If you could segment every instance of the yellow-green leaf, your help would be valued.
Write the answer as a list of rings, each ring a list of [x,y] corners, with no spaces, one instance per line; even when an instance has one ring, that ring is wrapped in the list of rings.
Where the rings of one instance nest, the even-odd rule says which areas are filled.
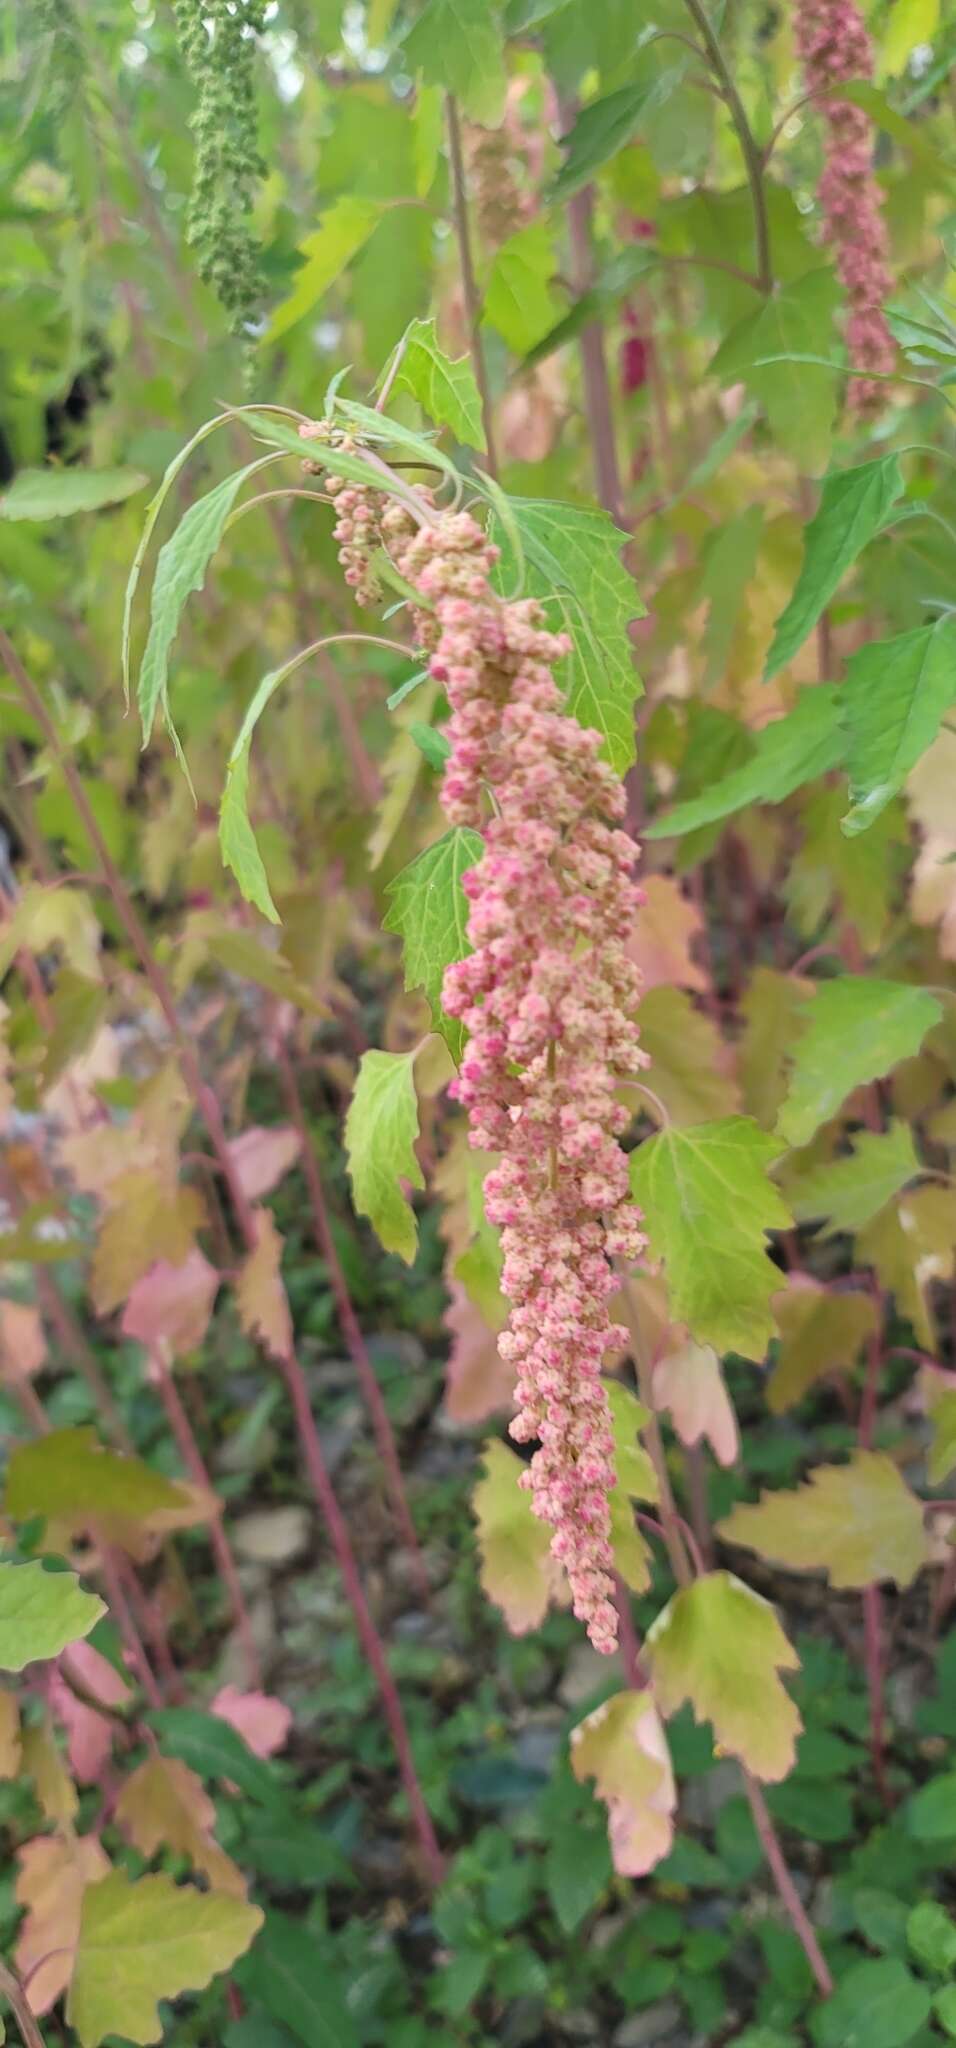
[[[429,0],[404,39],[404,52],[411,69],[419,71],[428,83],[440,85],[457,97],[468,116],[490,127],[497,126],[503,110],[506,80],[503,58],[504,43],[488,0]]]
[[[733,1072],[733,1055],[711,1018],[698,1008],[686,991],[671,985],[652,988],[642,1000],[639,1015],[641,1044],[651,1059],[654,1089],[673,1123],[691,1125],[730,1115],[740,1107],[739,1092]]]
[[[610,1408],[614,1445],[614,1460],[618,1489],[633,1498],[654,1503],[659,1497],[659,1487],[655,1470],[649,1455],[639,1440],[639,1432],[650,1421],[650,1412],[621,1381],[607,1379],[604,1385]]]
[[[859,1131],[849,1152],[796,1177],[786,1191],[798,1221],[824,1220],[826,1236],[838,1231],[855,1232],[868,1222],[923,1169],[917,1157],[910,1127],[898,1120],[891,1121],[885,1132]]]
[[[78,466],[64,468],[27,468],[20,470],[0,496],[0,519],[46,521],[91,511],[122,501],[145,486],[148,480],[145,474],[131,467],[97,471]]]
[[[276,340],[316,307],[330,286],[369,239],[383,214],[383,202],[347,194],[339,198],[323,215],[319,227],[299,245],[304,264],[294,278],[291,292],[273,312],[266,334],[266,340]]]
[[[178,1886],[164,1874],[132,1880],[118,1869],[84,1891],[76,1959],[67,2002],[67,2022],[78,2034],[81,2048],[99,2048],[106,2036],[116,2034],[142,2048],[163,2039],[158,2004],[184,1992],[203,1989],[248,1949],[264,1918],[259,1908],[225,1894],[203,1893],[190,1885]]]
[[[655,1695],[665,1716],[672,1714],[688,1699],[698,1720],[710,1720],[719,1749],[739,1757],[757,1777],[774,1783],[786,1777],[795,1760],[795,1742],[802,1726],[800,1716],[780,1678],[780,1671],[798,1669],[799,1660],[770,1605],[731,1573],[711,1572],[677,1593],[654,1623],[645,1641],[651,1663]]]
[[[471,952],[466,933],[468,903],[461,885],[462,875],[477,864],[484,850],[480,833],[456,826],[423,852],[388,885],[386,892],[389,905],[382,929],[402,935],[405,989],[423,988],[430,1006],[434,1025],[441,1032],[456,1060],[460,1060],[465,1035],[463,1025],[442,1013],[441,994],[445,969]]]
[[[878,1319],[874,1299],[868,1292],[834,1293],[810,1278],[801,1276],[775,1297],[773,1306],[780,1333],[778,1357],[767,1387],[768,1405],[776,1415],[795,1405],[812,1385],[829,1373],[839,1370],[851,1372],[864,1341],[875,1330]]]
[[[99,1597],[84,1590],[74,1572],[48,1571],[39,1559],[24,1564],[0,1563],[0,1670],[21,1671],[27,1664],[56,1657],[68,1644],[84,1638],[106,1611]]]
[[[609,1839],[615,1871],[630,1878],[647,1874],[671,1848],[676,1792],[666,1737],[650,1690],[622,1692],[605,1701],[571,1731],[570,1760],[575,1777],[582,1782],[593,1777],[597,1794],[607,1806]]]
[[[61,1528],[85,1529],[93,1524],[120,1542],[129,1528],[158,1529],[189,1525],[204,1518],[198,1494],[156,1472],[140,1458],[102,1447],[91,1426],[53,1431],[38,1440],[18,1446],[9,1458],[4,1505],[7,1513],[20,1521],[39,1516]]]
[[[504,1443],[493,1439],[486,1444],[483,1454],[484,1473],[473,1492],[472,1509],[476,1520],[481,1563],[481,1582],[485,1592],[504,1615],[510,1632],[519,1636],[539,1627],[563,1574],[550,1555],[551,1528],[533,1513],[529,1493],[518,1484],[524,1467],[521,1460]]]
[[[401,1188],[402,1179],[418,1189],[424,1187],[424,1178],[413,1147],[419,1135],[418,1102],[414,1079],[415,1051],[402,1055],[372,1049],[363,1056],[345,1126],[345,1143],[355,1208],[369,1218],[385,1250],[396,1252],[409,1263],[415,1258],[418,1240],[415,1215]]]
[[[545,221],[539,220],[510,237],[498,249],[484,297],[484,317],[501,335],[515,355],[523,356],[549,331],[557,318],[558,304],[551,287],[551,280],[557,267],[551,230]]]
[[[408,389],[418,401],[426,415],[436,426],[447,425],[457,440],[483,453],[486,449],[480,396],[469,356],[450,359],[438,344],[434,318],[413,320],[404,338],[395,387]]]
[[[757,1504],[740,1504],[718,1526],[723,1541],[742,1545],[775,1562],[796,1570],[823,1569],[836,1589],[859,1588],[888,1579],[905,1588],[930,1556],[921,1504],[884,1453],[858,1450],[845,1466],[817,1466],[804,1485],[792,1490],[764,1493]]]

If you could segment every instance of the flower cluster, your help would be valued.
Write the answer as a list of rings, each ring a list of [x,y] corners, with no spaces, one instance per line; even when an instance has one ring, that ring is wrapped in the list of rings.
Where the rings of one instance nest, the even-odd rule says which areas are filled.
[[[197,251],[200,274],[212,287],[231,318],[233,332],[244,337],[263,288],[258,243],[247,225],[258,183],[268,171],[258,147],[255,93],[256,38],[265,29],[267,12],[263,0],[172,0],[181,50],[199,97],[190,122],[196,141],[194,184],[189,213],[188,238]]]
[[[530,194],[523,192],[516,179],[513,163],[515,152],[513,138],[506,127],[490,129],[469,123],[465,138],[467,161],[481,235],[489,250],[495,250],[531,218],[533,206]]]
[[[385,501],[381,493],[364,484],[351,482],[327,469],[325,464],[306,460],[305,467],[311,471],[325,469],[324,487],[334,501],[336,514],[333,536],[339,544],[338,558],[346,580],[361,607],[370,607],[380,600],[381,590],[374,566],[374,557],[381,543],[381,519]],[[303,439],[323,443],[333,451],[354,452],[358,446],[354,437],[323,419],[302,424],[298,430]]]
[[[878,377],[893,370],[894,351],[883,309],[891,283],[886,261],[887,241],[878,185],[873,171],[871,124],[863,110],[834,94],[833,88],[842,82],[872,77],[872,49],[866,26],[853,0],[798,0],[795,10],[796,35],[808,92],[817,96],[826,128],[825,164],[818,190],[826,237],[835,249],[838,271],[848,299],[847,343],[851,363],[856,370],[877,374],[851,377],[848,401],[852,410],[865,413],[879,403],[882,393]]]
[[[626,950],[641,893],[630,877],[638,849],[617,823],[624,809],[623,787],[599,754],[600,737],[564,714],[552,669],[569,644],[544,628],[536,602],[499,600],[490,582],[496,552],[469,514],[447,514],[409,535],[407,515],[397,506],[383,516],[403,574],[431,607],[419,621],[433,676],[445,686],[451,707],[442,802],[452,823],[484,829],[485,856],[464,878],[472,953],[445,973],[443,1004],[470,1035],[453,1092],[468,1110],[471,1143],[502,1155],[486,1180],[486,1213],[502,1230],[503,1288],[513,1307],[499,1347],[517,1370],[515,1439],[539,1442],[526,1475],[536,1513],[553,1526],[552,1553],[567,1569],[574,1606],[598,1649],[611,1651],[616,1640],[609,1492],[614,1483],[613,1441],[601,1363],[627,1335],[608,1318],[615,1257],[633,1260],[644,1245],[620,1143],[629,1114],[616,1098],[617,1083],[646,1065],[633,1020],[640,980]],[[484,821],[490,789],[494,815]]]

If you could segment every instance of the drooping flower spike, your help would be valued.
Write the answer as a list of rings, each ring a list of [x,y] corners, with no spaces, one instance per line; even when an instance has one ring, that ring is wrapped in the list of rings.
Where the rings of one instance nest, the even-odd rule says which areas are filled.
[[[863,110],[833,92],[839,83],[872,78],[873,58],[870,37],[854,0],[795,0],[795,32],[808,92],[814,96],[826,129],[825,162],[818,190],[826,238],[834,249],[838,272],[849,302],[846,335],[850,363],[858,371],[875,373],[850,378],[847,404],[856,412],[868,412],[880,403],[884,390],[878,378],[893,371],[895,357],[884,309],[891,282],[887,264],[887,240],[879,186],[873,171],[872,125]]]
[[[642,895],[631,877],[638,848],[617,823],[625,809],[622,785],[599,755],[600,737],[565,714],[552,670],[569,643],[544,627],[538,603],[499,599],[490,582],[497,553],[469,514],[445,514],[414,532],[401,506],[386,510],[381,527],[403,575],[432,607],[418,616],[420,636],[451,705],[442,798],[451,824],[483,828],[485,856],[465,877],[472,954],[446,971],[442,1003],[470,1033],[453,1092],[468,1111],[471,1143],[500,1153],[500,1164],[486,1177],[486,1213],[502,1230],[504,1292],[513,1306],[500,1351],[515,1364],[517,1409],[511,1435],[538,1444],[525,1477],[536,1513],[553,1526],[552,1552],[568,1572],[574,1607],[598,1649],[612,1651],[616,1638],[609,1494],[615,1482],[609,1407],[600,1372],[608,1350],[627,1341],[608,1314],[616,1258],[632,1261],[645,1245],[619,1139],[629,1119],[616,1086],[646,1065],[633,1020],[640,980],[625,948]]]

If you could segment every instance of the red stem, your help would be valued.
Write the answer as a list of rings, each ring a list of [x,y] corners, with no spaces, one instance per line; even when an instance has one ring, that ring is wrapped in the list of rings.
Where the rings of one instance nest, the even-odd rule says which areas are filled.
[[[194,1047],[181,1028],[172,990],[152,951],[131,898],[108,849],[71,756],[61,749],[58,733],[42,699],[6,634],[0,627],[0,655],[61,769],[73,802],[94,849],[119,918],[168,1027],[187,1086],[205,1125],[247,1249],[253,1251],[258,1241],[254,1217],[232,1159],[219,1104],[213,1090],[204,1082]],[[304,1460],[318,1506],[326,1523],[353,1612],[360,1642],[377,1682],[429,1879],[437,1886],[443,1874],[443,1860],[419,1782],[398,1693],[367,1604],[350,1538],[326,1467],[302,1369],[293,1347],[279,1362],[295,1415]]]
[[[182,1403],[174,1377],[157,1347],[150,1350],[150,1364],[175,1439],[186,1469],[194,1483],[216,1501],[216,1511],[209,1527],[210,1543],[231,1603],[236,1628],[243,1650],[248,1682],[253,1688],[261,1684],[261,1667],[251,1622],[235,1558],[221,1519],[221,1505],[187,1413]]]
[[[421,1598],[426,1605],[430,1602],[431,1590],[405,1490],[395,1434],[352,1302],[331,1228],[315,1150],[310,1139],[294,1066],[277,1022],[275,1037],[277,1059],[289,1114],[300,1139],[302,1167],[309,1196],[314,1240],[327,1267],[341,1329],[370,1415],[395,1514],[403,1539],[411,1556]]]
[[[579,340],[585,407],[598,498],[616,525],[626,525],[602,322],[594,319],[583,328]],[[567,208],[571,280],[576,293],[582,296],[593,281],[591,230],[594,191],[587,185],[572,196]],[[561,109],[565,125],[569,125],[576,109],[572,106]]]
[[[744,1781],[757,1833],[783,1905],[803,1948],[821,1994],[826,1998],[832,1994],[835,1985],[811,1923],[791,1877],[761,1787],[746,1768],[742,1766]]]

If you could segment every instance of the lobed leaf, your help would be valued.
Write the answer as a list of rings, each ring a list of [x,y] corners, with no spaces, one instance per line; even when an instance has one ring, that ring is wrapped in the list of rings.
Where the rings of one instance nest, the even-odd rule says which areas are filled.
[[[117,1870],[84,1891],[79,1938],[67,2005],[67,2022],[76,2030],[82,2048],[98,2048],[108,2035],[118,2034],[142,2048],[163,2038],[158,2004],[187,1990],[201,1990],[245,1952],[264,1920],[261,1910],[245,1901],[219,1893],[203,1893],[191,1886],[178,1886],[166,1875],[145,1876],[134,1881],[123,1871]]]
[[[447,425],[456,439],[482,453],[486,452],[481,400],[469,357],[450,359],[438,344],[434,317],[413,320],[406,333],[394,386],[409,390],[418,401],[427,417],[439,426]]]
[[[422,987],[428,1000],[434,1026],[442,1034],[455,1060],[460,1062],[465,1036],[463,1025],[442,1013],[441,995],[445,969],[471,952],[466,933],[468,903],[461,886],[462,875],[476,865],[484,852],[481,834],[463,827],[453,827],[405,868],[386,888],[388,907],[382,929],[402,936],[405,990]]]
[[[766,1253],[765,1238],[772,1228],[788,1228],[791,1217],[777,1189],[767,1178],[767,1168],[779,1154],[779,1143],[749,1118],[731,1117],[695,1126],[665,1128],[631,1154],[631,1189],[642,1210],[653,1256],[664,1259],[673,1320],[686,1323],[693,1336],[720,1351],[734,1349],[749,1357],[762,1358],[774,1329],[770,1300],[779,1283],[779,1272]]]
[[[764,1493],[756,1505],[741,1503],[718,1526],[722,1540],[755,1550],[760,1555],[795,1570],[824,1569],[836,1589],[858,1588],[890,1579],[902,1588],[908,1585],[930,1556],[921,1503],[904,1482],[897,1468],[884,1453],[857,1450],[845,1466],[816,1466],[805,1484],[791,1491]]]
[[[805,1025],[792,1051],[788,1092],[778,1116],[777,1132],[794,1147],[806,1144],[820,1124],[830,1119],[854,1088],[881,1077],[918,1051],[924,1037],[942,1015],[940,1002],[924,988],[847,974],[819,984],[802,1009]]]
[[[19,1672],[28,1664],[56,1658],[67,1645],[86,1637],[106,1610],[100,1598],[84,1589],[75,1573],[47,1570],[40,1559],[21,1564],[0,1561],[0,1670]]]
[[[905,488],[896,453],[824,477],[818,509],[804,531],[804,559],[794,591],[776,626],[763,677],[768,681],[797,654],[851,565],[885,523],[889,510]]]
[[[805,783],[824,775],[841,763],[846,744],[840,720],[839,692],[833,685],[818,685],[801,690],[791,711],[763,726],[753,737],[755,753],[741,765],[711,784],[700,796],[693,797],[654,820],[645,829],[645,837],[652,839],[682,835],[733,815],[754,802],[780,803]]]
[[[843,822],[843,830],[852,836],[865,830],[886,806],[939,733],[943,719],[956,703],[956,618],[947,613],[934,623],[881,642],[865,644],[850,659],[839,705],[846,736],[846,764],[850,785],[851,808]]]
[[[771,1606],[729,1572],[710,1572],[676,1594],[651,1627],[646,1639],[656,1697],[666,1717],[689,1699],[696,1719],[711,1721],[719,1748],[736,1756],[758,1777],[774,1783],[786,1777],[793,1765],[801,1718],[778,1673],[798,1668],[799,1661]]]

